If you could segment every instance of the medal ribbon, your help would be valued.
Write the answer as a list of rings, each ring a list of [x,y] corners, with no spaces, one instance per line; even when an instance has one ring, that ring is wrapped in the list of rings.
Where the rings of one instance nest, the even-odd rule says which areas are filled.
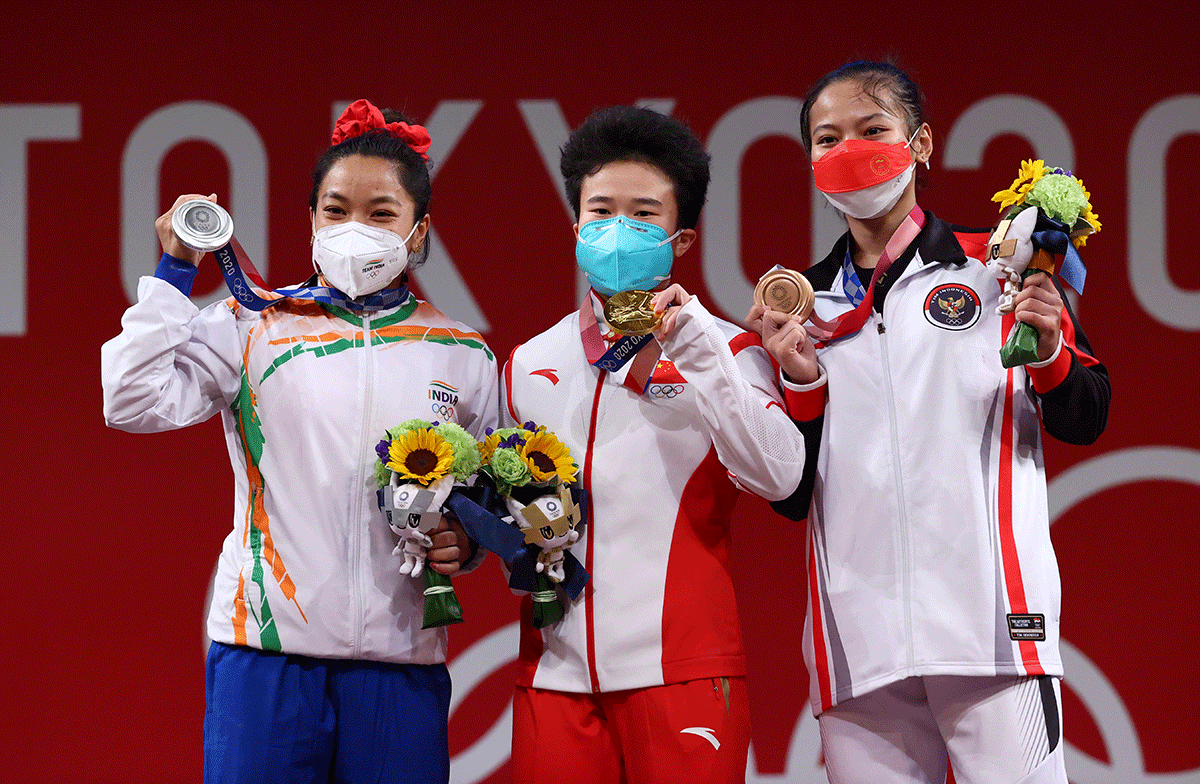
[[[580,309],[580,323],[581,339],[587,360],[592,365],[604,371],[616,372],[632,360],[633,364],[626,375],[624,385],[639,395],[645,393],[649,386],[651,377],[661,354],[661,348],[651,334],[636,336],[623,336],[614,341],[607,341],[601,334],[592,303],[592,296],[589,292]]]
[[[862,300],[852,309],[828,321],[822,320],[813,313],[809,318],[808,333],[812,336],[817,347],[822,347],[832,341],[856,333],[865,323],[871,311],[876,283],[918,235],[925,224],[924,212],[918,206],[914,207],[889,239],[875,267]]]
[[[237,239],[233,238],[228,244],[212,252],[219,264],[227,286],[235,299],[243,306],[256,311],[261,311],[281,302],[286,298],[317,301],[357,312],[382,310],[401,304],[409,295],[407,286],[375,293],[357,301],[351,299],[339,290],[325,286],[303,286],[274,290],[270,290]],[[264,298],[254,291],[253,286],[279,296],[270,299]]]

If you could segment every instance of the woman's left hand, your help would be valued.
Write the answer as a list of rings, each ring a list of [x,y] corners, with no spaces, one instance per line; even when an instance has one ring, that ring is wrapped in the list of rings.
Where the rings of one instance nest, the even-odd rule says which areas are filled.
[[[443,515],[437,527],[429,533],[433,544],[427,553],[430,568],[443,575],[451,575],[458,571],[470,553],[469,538],[458,521]]]
[[[672,329],[681,307],[691,301],[692,297],[680,284],[672,284],[667,288],[656,293],[651,300],[655,312],[665,312],[658,328],[655,332],[655,336],[660,339],[666,336]]]
[[[1017,321],[1030,324],[1038,333],[1037,353],[1039,361],[1049,359],[1057,349],[1060,341],[1063,301],[1057,289],[1048,275],[1040,271],[1024,280],[1022,290],[1014,297],[1015,309],[1015,317]]]

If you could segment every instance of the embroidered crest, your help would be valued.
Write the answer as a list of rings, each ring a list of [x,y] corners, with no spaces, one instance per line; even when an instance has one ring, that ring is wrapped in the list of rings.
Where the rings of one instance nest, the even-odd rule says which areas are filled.
[[[660,399],[674,398],[684,393],[687,382],[670,360],[659,359],[650,381],[648,392],[652,397]]]
[[[924,307],[925,316],[930,323],[940,328],[955,331],[965,330],[977,322],[981,313],[981,302],[979,296],[969,287],[959,284],[944,284],[932,290],[927,297]]]

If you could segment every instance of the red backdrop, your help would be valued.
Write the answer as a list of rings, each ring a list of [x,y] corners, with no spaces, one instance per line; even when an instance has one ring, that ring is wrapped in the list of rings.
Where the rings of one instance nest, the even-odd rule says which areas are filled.
[[[1094,447],[1046,446],[1054,536],[1063,576],[1068,770],[1074,782],[1200,782],[1197,580],[1200,437],[1193,415],[1200,347],[1200,261],[1188,227],[1200,208],[1194,173],[1200,166],[1200,77],[1194,9],[1181,2],[1145,4],[1126,18],[1095,6],[1036,20],[944,2],[899,8],[875,20],[846,5],[811,14],[793,3],[669,3],[580,7],[557,3],[178,3],[5,4],[0,36],[0,337],[6,382],[0,392],[13,559],[3,577],[3,767],[12,781],[191,782],[200,780],[205,595],[220,544],[231,524],[232,479],[216,422],[169,434],[133,436],[103,427],[98,372],[98,346],[117,332],[136,280],[158,259],[151,221],[182,191],[216,192],[233,210],[240,238],[274,286],[307,276],[309,171],[342,104],[363,96],[426,120],[434,136],[436,255],[418,277],[422,293],[453,316],[482,328],[499,356],[558,319],[578,302],[569,217],[552,170],[563,134],[599,105],[648,101],[687,120],[713,153],[714,180],[697,247],[677,267],[677,279],[732,321],[745,315],[752,281],[775,262],[803,268],[832,240],[829,213],[814,205],[805,157],[796,139],[799,102],[809,82],[848,59],[893,54],[926,88],[936,148],[921,203],[954,223],[989,226],[997,216],[989,196],[1011,183],[1021,159],[1035,156],[1077,171],[1090,190],[1104,229],[1084,249],[1090,280],[1078,309],[1094,348],[1112,373],[1114,394],[1108,431]],[[754,731],[751,782],[823,781],[799,648],[803,614],[801,536],[758,501],[741,501],[734,540],[741,615],[750,652]],[[517,608],[493,561],[457,583],[469,620],[451,632],[456,702],[451,724],[455,782],[507,782],[508,713]],[[211,263],[198,280],[197,299],[224,291]]]

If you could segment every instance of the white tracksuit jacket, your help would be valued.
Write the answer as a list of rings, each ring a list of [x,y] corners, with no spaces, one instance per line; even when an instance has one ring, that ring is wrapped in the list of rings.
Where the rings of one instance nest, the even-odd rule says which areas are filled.
[[[1040,426],[1063,440],[1088,444],[1105,427],[1109,390],[1107,372],[1094,358],[1069,309],[1063,309],[1063,346],[1047,367],[1004,369],[997,354],[1014,320],[995,313],[1001,285],[978,259],[988,233],[958,229],[929,216],[924,230],[886,276],[882,315],[874,309],[861,331],[817,350],[828,380],[819,451],[811,505],[800,497],[793,519],[809,511],[808,604],[804,646],[814,712],[912,675],[1062,675],[1058,646],[1060,597],[1058,569],[1050,538]],[[827,321],[851,307],[842,285],[845,236],[827,259],[806,272],[816,289],[816,313]]]
[[[497,422],[496,361],[479,335],[411,296],[400,307],[359,316],[344,310],[295,300],[260,313],[220,301],[200,311],[184,294],[163,280],[146,276],[139,281],[138,300],[122,317],[122,333],[102,347],[104,414],[108,425],[131,432],[153,432],[185,427],[220,413],[235,477],[234,528],[223,543],[208,620],[208,633],[214,641],[319,657],[427,664],[445,661],[445,629],[421,630],[424,581],[398,574],[401,558],[391,554],[397,540],[376,504],[375,447],[389,427],[411,418],[457,422],[478,437]]]
[[[745,660],[729,566],[730,515],[738,490],[729,474],[744,488],[770,499],[784,498],[797,487],[804,459],[804,442],[785,413],[771,362],[756,336],[716,319],[694,297],[681,311],[644,396],[622,385],[630,365],[610,374],[588,364],[581,341],[579,311],[514,350],[504,372],[502,414],[515,422],[532,421],[554,432],[570,448],[591,498],[586,529],[572,550],[593,578],[559,623],[536,631],[529,622],[529,602],[524,601],[519,685],[570,692],[606,692],[745,673]],[[608,331],[597,299],[591,293],[585,306],[592,307],[602,332]]]

